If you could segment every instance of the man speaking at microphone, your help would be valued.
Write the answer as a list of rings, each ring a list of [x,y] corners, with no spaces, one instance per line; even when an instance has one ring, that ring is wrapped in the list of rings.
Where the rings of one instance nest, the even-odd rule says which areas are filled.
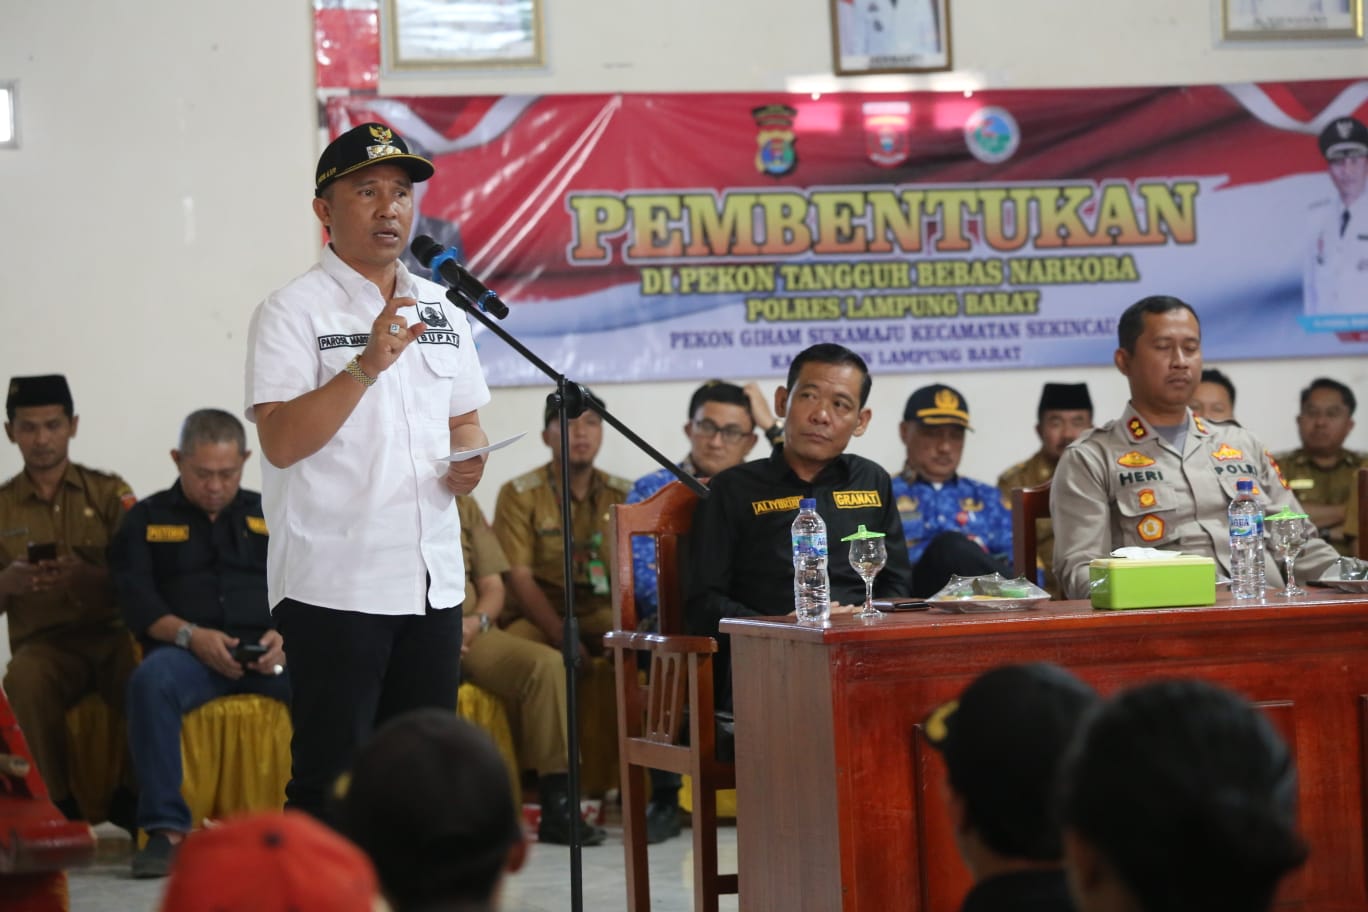
[[[317,266],[266,298],[253,315],[248,344],[246,417],[257,424],[263,455],[263,499],[269,532],[268,583],[270,605],[287,644],[293,684],[292,774],[286,804],[318,815],[334,781],[373,728],[405,710],[433,706],[456,710],[465,579],[455,494],[469,493],[482,477],[484,456],[445,464],[448,454],[488,443],[476,411],[490,399],[465,316],[436,284],[413,275],[399,262],[413,219],[412,184],[430,179],[435,168],[382,123],[367,123],[338,136],[323,152],[317,167],[314,212],[329,235]]]

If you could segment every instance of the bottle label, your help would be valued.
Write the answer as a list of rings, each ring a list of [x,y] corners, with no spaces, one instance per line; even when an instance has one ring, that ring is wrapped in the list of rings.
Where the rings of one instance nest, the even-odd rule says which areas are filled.
[[[792,537],[792,552],[795,559],[801,555],[825,559],[828,555],[826,533],[800,533]]]
[[[1262,532],[1262,523],[1257,517],[1248,515],[1238,515],[1230,518],[1229,525],[1229,533],[1231,537],[1254,537]]]

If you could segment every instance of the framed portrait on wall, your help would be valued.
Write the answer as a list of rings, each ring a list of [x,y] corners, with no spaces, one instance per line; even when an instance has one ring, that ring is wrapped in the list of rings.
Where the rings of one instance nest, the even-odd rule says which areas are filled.
[[[383,51],[388,71],[432,70],[510,66],[539,66],[543,64],[543,40],[541,20],[541,0],[384,0],[381,21]]]
[[[951,68],[949,16],[949,0],[829,0],[831,9],[833,52],[835,73],[842,75],[944,71]]]
[[[1364,0],[1217,0],[1220,5],[1222,39],[1234,41],[1303,40],[1334,39],[1360,39],[1364,37],[1363,8]]]

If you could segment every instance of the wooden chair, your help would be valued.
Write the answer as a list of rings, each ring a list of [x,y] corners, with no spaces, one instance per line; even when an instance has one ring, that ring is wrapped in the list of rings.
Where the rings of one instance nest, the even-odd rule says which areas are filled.
[[[1358,470],[1356,478],[1356,503],[1352,499],[1349,508],[1352,512],[1356,510],[1357,528],[1352,530],[1356,540],[1356,554],[1360,559],[1368,560],[1368,466],[1364,466]]]
[[[694,907],[697,912],[717,912],[719,895],[738,893],[738,876],[719,874],[717,843],[717,790],[735,787],[735,766],[716,759],[712,659],[718,648],[714,638],[683,635],[683,598],[680,570],[681,549],[691,525],[696,495],[675,481],[643,503],[613,506],[613,601],[618,628],[605,636],[605,644],[615,658],[628,912],[649,912],[650,898],[645,816],[648,797],[646,769],[661,769],[691,776],[694,790],[691,821],[694,862]],[[656,542],[658,572],[659,634],[638,633],[631,542],[633,535],[646,535]],[[650,661],[644,679],[639,672],[638,657],[644,654]]]
[[[1037,520],[1050,518],[1050,494],[1051,482],[1047,480],[1038,486],[1012,489],[1013,539],[1013,574],[1035,581],[1038,563]]]

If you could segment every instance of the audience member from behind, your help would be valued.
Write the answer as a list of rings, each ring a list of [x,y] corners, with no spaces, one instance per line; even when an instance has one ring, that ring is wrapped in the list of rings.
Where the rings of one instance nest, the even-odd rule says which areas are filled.
[[[1054,787],[1060,763],[1084,715],[1097,702],[1094,691],[1063,668],[1045,663],[1003,666],[981,675],[955,700],[938,707],[923,727],[928,740],[943,755],[948,774],[950,812],[960,853],[975,882],[966,898],[961,912],[1006,912],[1012,910],[1047,912],[1072,910],[1062,863],[1061,835],[1054,811]]]
[[[1295,831],[1296,776],[1289,750],[1265,716],[1240,697],[1201,681],[1166,681],[1143,685],[1112,698],[1087,720],[1062,767],[1060,811],[1070,887],[1080,912],[1268,912],[1282,877],[1302,864],[1308,852]]]
[[[126,684],[136,662],[135,648],[117,612],[105,552],[120,522],[136,500],[128,484],[117,475],[87,468],[69,460],[69,446],[79,427],[69,386],[62,374],[12,378],[6,401],[6,433],[23,458],[24,470],[0,486],[0,613],[7,615],[11,655],[3,686],[54,804],[71,820],[99,810],[79,807],[69,782],[66,712],[90,693],[98,693],[116,714],[113,730],[121,727]],[[131,828],[134,802],[131,790],[122,786],[110,803],[109,818]]]
[[[793,571],[790,529],[802,498],[813,498],[826,525],[831,599],[849,610],[863,603],[865,585],[848,562],[849,543],[841,540],[861,526],[886,534],[887,564],[874,583],[876,597],[907,595],[911,574],[889,475],[872,461],[845,451],[852,438],[864,434],[873,414],[866,404],[872,384],[865,361],[844,346],[822,343],[803,350],[790,363],[786,384],[775,391],[775,413],[785,419],[784,441],[767,456],[724,471],[711,480],[711,495],[697,506],[690,535],[685,615],[690,633],[718,637],[721,618],[744,616],[780,616],[794,614]],[[719,637],[719,654],[713,665],[717,680],[716,701],[720,708],[730,708],[728,638]]]
[[[178,447],[170,453],[180,475],[172,487],[140,501],[126,516],[110,549],[111,572],[124,619],[143,645],[144,657],[129,681],[127,708],[130,750],[139,787],[137,825],[148,833],[148,843],[132,857],[134,877],[165,877],[177,845],[194,824],[182,795],[181,716],[218,697],[247,693],[261,694],[289,704],[290,696],[282,636],[275,630],[267,598],[267,529],[259,493],[240,488],[243,468],[249,456],[243,425],[228,412],[207,408],[193,413],[183,423]]]
[[[1357,508],[1357,498],[1351,500],[1356,472],[1365,461],[1364,454],[1345,449],[1344,444],[1354,426],[1353,415],[1356,408],[1356,397],[1348,386],[1329,378],[1316,378],[1301,394],[1297,426],[1302,447],[1277,456],[1289,485],[1322,535],[1340,554],[1353,555],[1353,547],[1344,528],[1348,512]]]
[[[1200,378],[1189,406],[1194,415],[1210,421],[1234,421],[1235,388],[1232,381],[1220,369],[1208,368],[1201,371]]]
[[[384,725],[358,753],[350,777],[336,803],[335,814],[340,831],[367,852],[375,866],[384,892],[397,912],[457,912],[492,912],[499,907],[498,894],[504,874],[516,872],[524,863],[527,849],[506,766],[484,732],[452,714],[435,710],[418,710],[399,716]]]
[[[1013,489],[1038,486],[1052,479],[1060,456],[1067,446],[1093,426],[1093,406],[1086,383],[1069,384],[1059,383],[1045,383],[1039,401],[1035,431],[1041,443],[1039,450],[1029,459],[1012,466],[999,477],[997,485],[1004,502],[1009,504]],[[1058,595],[1059,589],[1052,571],[1053,549],[1053,532],[1050,518],[1037,519],[1037,559],[1039,569],[1043,571],[1042,585],[1053,594]]]
[[[933,595],[947,583],[952,575],[973,576],[998,572],[1010,577],[1012,523],[1010,507],[992,485],[957,475],[970,425],[967,402],[958,391],[939,383],[915,390],[907,401],[899,432],[906,449],[905,464],[892,483],[910,560],[913,565],[912,594],[921,597]]]
[[[325,825],[298,811],[258,813],[233,819],[217,826],[196,832],[187,839],[173,869],[160,908],[161,912],[379,912],[387,907],[379,893],[375,870],[362,851]]]
[[[1287,487],[1276,461],[1258,439],[1234,422],[1211,422],[1193,415],[1188,407],[1202,367],[1201,329],[1196,313],[1185,301],[1169,296],[1150,296],[1128,307],[1119,320],[1115,365],[1128,381],[1131,399],[1120,417],[1081,437],[1061,457],[1051,489],[1051,510],[1055,533],[1055,570],[1066,598],[1088,598],[1089,562],[1122,547],[1150,547],[1212,557],[1223,576],[1232,573],[1226,512],[1241,478],[1251,478],[1265,516],[1287,508],[1301,513],[1300,504]],[[1339,556],[1327,543],[1313,536],[1296,566],[1312,580],[1335,564]],[[1274,585],[1282,573],[1270,549],[1266,556],[1265,577]]]

